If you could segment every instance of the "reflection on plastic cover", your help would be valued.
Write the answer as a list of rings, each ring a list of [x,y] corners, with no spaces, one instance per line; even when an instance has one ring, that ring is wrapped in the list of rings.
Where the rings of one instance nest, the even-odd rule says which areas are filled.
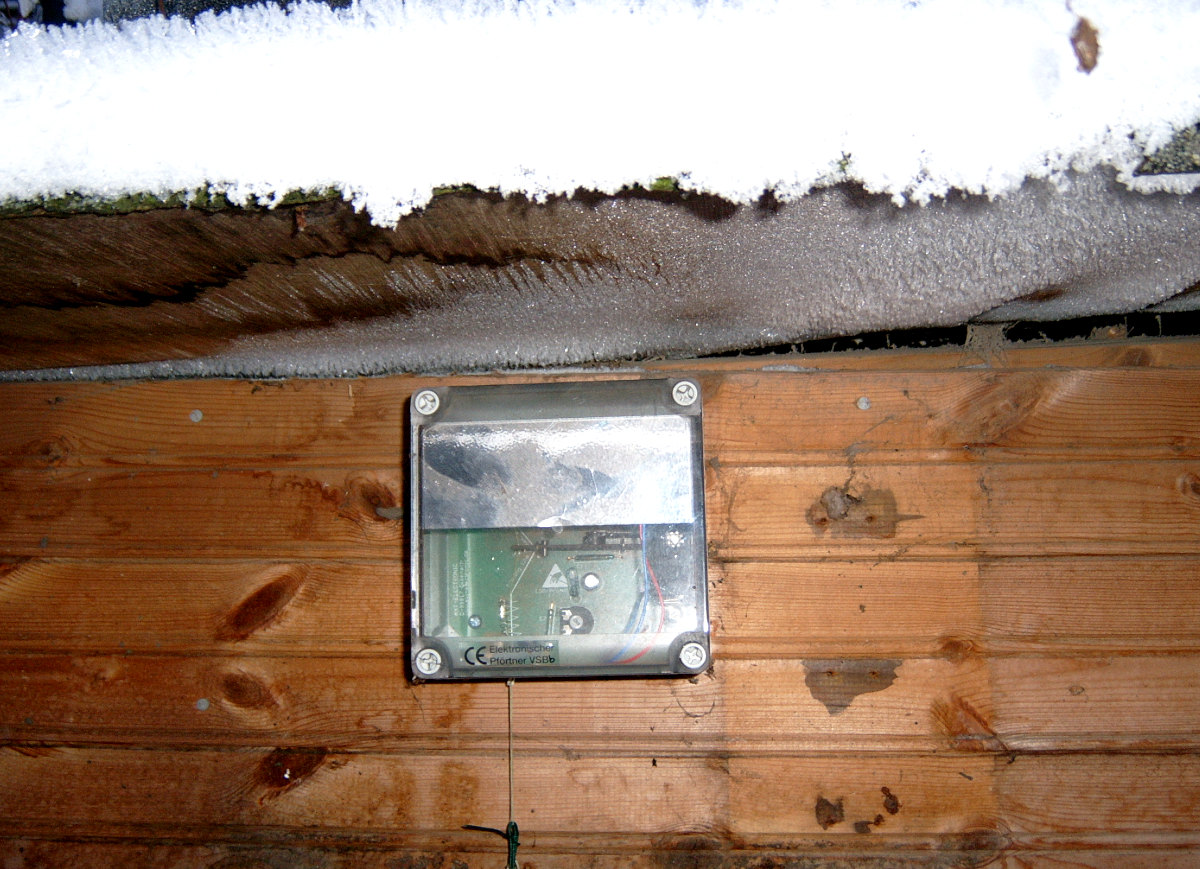
[[[671,415],[529,422],[450,423],[429,425],[421,431],[421,528],[430,529],[540,527],[619,524],[663,524],[690,523],[695,519],[691,462],[692,441],[689,420]]]

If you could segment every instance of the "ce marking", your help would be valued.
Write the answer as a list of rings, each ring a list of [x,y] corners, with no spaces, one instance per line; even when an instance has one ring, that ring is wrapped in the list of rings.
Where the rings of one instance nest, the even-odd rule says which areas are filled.
[[[485,655],[486,647],[477,647],[473,646],[467,648],[464,653],[464,659],[468,665],[475,666],[486,666],[488,662]]]

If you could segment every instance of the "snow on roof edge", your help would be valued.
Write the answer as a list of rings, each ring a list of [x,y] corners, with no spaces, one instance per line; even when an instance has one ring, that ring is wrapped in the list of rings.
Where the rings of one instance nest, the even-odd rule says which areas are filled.
[[[968,0],[802,4],[761,0],[625,0],[534,0],[527,2],[359,0],[347,10],[302,2],[286,10],[261,5],[188,20],[159,18],[51,29],[23,26],[0,43],[0,128],[16,130],[0,199],[25,201],[72,192],[100,199],[201,189],[241,204],[278,205],[290,190],[335,189],[383,226],[426,204],[438,187],[460,184],[538,199],[583,188],[609,194],[671,176],[683,187],[746,203],[770,189],[784,202],[845,179],[900,202],[924,203],[955,190],[1002,197],[1031,178],[1065,184],[1069,173],[1108,165],[1135,191],[1187,192],[1200,186],[1200,174],[1135,176],[1145,157],[1200,118],[1200,3],[1080,1],[1070,4]],[[1081,20],[1096,31],[1094,67],[1077,43]]]

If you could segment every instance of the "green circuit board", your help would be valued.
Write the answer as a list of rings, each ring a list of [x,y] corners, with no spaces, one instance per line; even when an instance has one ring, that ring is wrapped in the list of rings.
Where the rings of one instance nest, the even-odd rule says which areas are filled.
[[[430,531],[424,534],[426,567],[432,574],[449,578],[440,586],[446,598],[427,602],[430,614],[437,613],[442,621],[431,633],[473,637],[524,637],[600,633],[629,633],[638,628],[639,614],[643,623],[659,617],[649,610],[664,607],[648,578],[643,531],[638,526],[570,528],[551,533],[544,529],[478,529]]]

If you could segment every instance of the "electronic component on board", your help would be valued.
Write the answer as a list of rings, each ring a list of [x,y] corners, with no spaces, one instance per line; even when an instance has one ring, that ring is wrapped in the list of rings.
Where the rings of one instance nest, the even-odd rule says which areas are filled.
[[[709,667],[709,651],[700,392],[691,380],[625,380],[517,385],[440,387],[418,391],[411,400],[411,663],[414,677],[422,680],[548,678],[614,675],[693,675]]]

